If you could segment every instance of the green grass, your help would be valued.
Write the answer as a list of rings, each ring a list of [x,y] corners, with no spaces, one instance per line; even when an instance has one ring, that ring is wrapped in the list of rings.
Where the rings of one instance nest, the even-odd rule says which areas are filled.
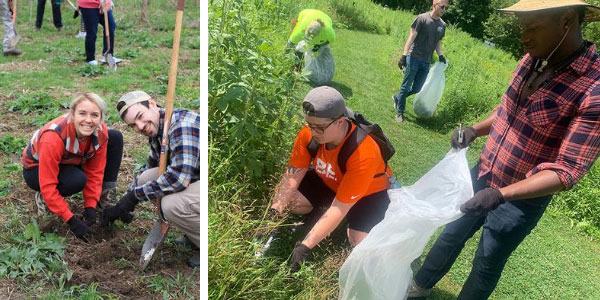
[[[408,122],[395,123],[391,97],[400,87],[402,76],[396,65],[413,16],[404,12],[382,11],[366,1],[302,1],[265,1],[287,9],[286,18],[294,17],[301,8],[311,7],[323,9],[335,18],[337,41],[331,45],[336,64],[336,71],[332,85],[344,95],[349,107],[364,114],[368,119],[380,124],[396,148],[397,153],[389,162],[402,185],[411,185],[440,160],[449,149],[450,133],[460,124],[471,124],[485,117],[499,102],[517,62],[506,53],[488,48],[454,28],[448,30],[443,46],[448,62],[445,93],[433,118],[426,120],[417,119],[412,111],[412,97],[408,98],[406,118]],[[254,258],[255,243],[251,237],[256,228],[270,223],[262,219],[269,202],[269,194],[250,196],[247,191],[272,186],[279,174],[271,174],[265,182],[255,182],[243,172],[222,180],[219,176],[236,158],[247,154],[234,152],[240,145],[231,145],[231,152],[209,143],[210,180],[209,185],[209,299],[337,299],[337,273],[350,249],[343,230],[338,230],[315,249],[310,260],[299,273],[289,274],[287,262],[294,244],[303,235],[287,233],[273,245],[271,256],[258,260]],[[584,227],[566,216],[562,207],[551,206],[535,229],[513,254],[491,299],[600,299],[600,282],[596,279],[600,273],[600,241],[579,229]],[[467,244],[451,270],[438,284],[431,299],[455,299],[471,268],[471,263],[478,241],[478,233]],[[283,47],[289,24],[283,21],[271,20],[273,25],[253,29],[259,36]],[[288,130],[294,133],[298,130],[299,102],[311,88],[308,84],[294,84],[293,97],[298,99],[296,119],[289,121]],[[571,202],[585,197],[595,185],[596,176],[584,178],[581,194],[575,194],[576,190],[560,195],[575,195]],[[485,139],[476,140],[467,154],[471,165],[477,160]],[[280,144],[272,153],[288,150],[279,167],[283,170],[292,140]],[[260,13],[249,9],[245,15],[260,18]],[[209,110],[216,99],[209,96]],[[220,78],[209,78],[218,86]],[[232,155],[219,161],[224,152]],[[359,9],[349,9],[349,5],[356,5]],[[262,55],[280,55],[276,52]]]

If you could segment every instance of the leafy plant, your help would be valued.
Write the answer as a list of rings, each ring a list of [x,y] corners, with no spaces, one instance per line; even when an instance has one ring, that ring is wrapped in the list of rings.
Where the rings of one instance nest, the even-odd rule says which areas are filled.
[[[107,69],[101,65],[94,65],[86,64],[78,68],[78,73],[85,77],[94,77],[96,76],[108,74],[108,69]]]
[[[188,277],[186,277],[179,272],[178,271],[175,277],[164,277],[159,275],[151,277],[148,280],[147,286],[154,293],[161,295],[163,299],[167,300],[168,299],[178,298],[182,297],[191,298],[192,296],[189,291],[190,286],[195,282],[191,279],[195,277],[195,271]]]
[[[3,152],[7,154],[20,154],[23,149],[26,145],[27,144],[27,140],[23,138],[15,137],[11,135],[7,135],[3,137],[0,137],[0,152]]]
[[[36,281],[45,281],[53,283],[62,284],[70,279],[72,275],[72,271],[68,269],[66,262],[63,260],[64,250],[64,238],[59,237],[54,234],[48,234],[42,235],[39,229],[37,222],[32,218],[32,222],[28,224],[23,232],[10,238],[7,243],[0,248],[0,277],[16,278],[23,282]]]

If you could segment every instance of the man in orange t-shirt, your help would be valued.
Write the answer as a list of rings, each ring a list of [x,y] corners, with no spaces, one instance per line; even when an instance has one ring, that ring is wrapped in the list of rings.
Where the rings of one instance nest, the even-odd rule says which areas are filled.
[[[343,174],[338,164],[338,153],[350,136],[351,131],[358,129],[348,118],[353,113],[345,106],[343,96],[336,90],[326,85],[313,89],[307,94],[302,104],[306,126],[301,129],[296,138],[287,170],[277,187],[269,215],[279,215],[289,211],[295,214],[307,214],[314,209],[327,209],[301,243],[297,244],[293,251],[291,262],[291,271],[297,271],[312,249],[332,232],[347,215],[348,224],[347,233],[351,245],[356,245],[362,241],[373,227],[383,219],[390,201],[387,193],[392,175],[392,170],[383,160],[378,144],[369,135],[364,139],[349,157],[346,163],[346,170]],[[316,156],[312,157],[307,147],[313,136],[319,145]]]

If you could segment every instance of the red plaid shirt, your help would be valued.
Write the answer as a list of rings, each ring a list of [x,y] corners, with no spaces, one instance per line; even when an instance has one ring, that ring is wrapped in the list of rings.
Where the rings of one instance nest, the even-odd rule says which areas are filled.
[[[522,180],[542,170],[551,170],[557,173],[563,185],[568,189],[584,176],[600,154],[600,58],[596,51],[595,45],[589,43],[588,48],[559,74],[547,80],[526,99],[522,99],[517,106],[517,101],[528,74],[533,68],[534,59],[528,54],[521,60],[512,77],[509,85],[496,112],[484,149],[480,157],[481,162],[479,177],[489,173],[491,177],[488,183],[492,188],[500,188]]]

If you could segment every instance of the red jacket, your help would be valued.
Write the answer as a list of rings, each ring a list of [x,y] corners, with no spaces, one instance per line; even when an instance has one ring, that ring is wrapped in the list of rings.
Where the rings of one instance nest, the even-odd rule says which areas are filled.
[[[74,125],[66,114],[51,121],[35,132],[29,144],[24,150],[22,156],[22,162],[24,169],[39,167],[39,182],[41,195],[52,212],[67,221],[73,216],[66,202],[57,189],[59,169],[59,164],[81,165],[87,179],[83,192],[84,200],[84,207],[95,207],[102,191],[102,185],[104,170],[106,163],[106,151],[108,139],[107,125],[103,124],[93,134],[84,141],[78,141]]]

